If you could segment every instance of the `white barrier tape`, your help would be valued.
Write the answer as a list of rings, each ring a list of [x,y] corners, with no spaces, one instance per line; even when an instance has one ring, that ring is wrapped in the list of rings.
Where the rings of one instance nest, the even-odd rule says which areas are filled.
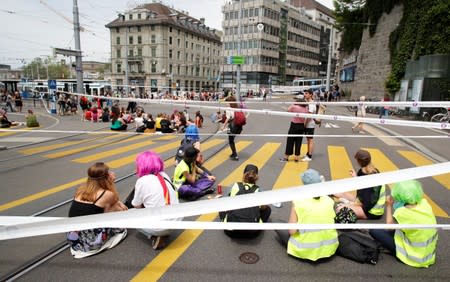
[[[418,121],[399,120],[391,119],[363,118],[350,116],[328,115],[283,112],[270,110],[264,110],[246,109],[226,107],[214,106],[194,105],[197,108],[232,111],[241,111],[247,113],[251,113],[267,115],[280,116],[292,117],[315,118],[326,120],[337,121],[362,122],[370,124],[393,125],[415,127],[420,127],[442,129],[450,129],[450,123],[446,122],[441,123]],[[169,100],[151,100],[145,99],[123,98],[116,98],[106,97],[109,99],[125,101],[133,101],[143,103],[184,106],[187,101]],[[89,95],[64,92],[64,93],[94,98],[98,98],[98,96]],[[229,102],[224,102],[225,104],[229,104]]]
[[[444,135],[393,135],[358,135],[352,134],[344,135],[321,135],[317,134],[313,135],[301,134],[300,135],[294,134],[263,134],[265,133],[243,134],[243,133],[238,136],[245,137],[303,137],[326,138],[396,138],[401,139],[405,138],[412,139],[445,139],[450,138],[450,134]],[[128,135],[135,136],[140,135],[159,136],[157,137],[166,136],[175,136],[184,137],[184,133],[177,134],[169,133],[141,133],[130,131],[120,132],[122,131],[74,131],[52,130],[33,130],[32,133],[62,133],[73,134],[110,135]],[[216,133],[199,133],[198,136],[209,136],[214,135],[219,137],[229,136],[225,131],[219,131]],[[16,129],[12,132],[25,132],[30,133],[30,130],[20,129]],[[11,129],[0,129],[0,132],[11,132]]]
[[[450,172],[450,162],[431,165],[417,167],[390,172],[320,183],[277,190],[203,201],[186,203],[149,209],[134,209],[122,212],[108,213],[40,222],[0,227],[0,240],[35,236],[102,227],[123,227],[130,226],[143,227],[146,221],[151,229],[156,222],[166,220],[216,212],[289,201],[339,193],[380,185],[443,174]],[[180,224],[180,221],[172,222],[174,226]]]
[[[450,108],[450,101],[363,101],[344,101],[336,102],[315,101],[311,102],[304,102],[300,104],[318,104],[340,106],[377,106],[408,107]],[[171,99],[152,99],[130,98],[100,96],[93,95],[59,91],[61,93],[79,96],[85,96],[91,98],[98,98],[100,97],[105,100],[134,101],[144,103],[161,103],[159,101],[165,101],[169,103],[200,104],[207,104],[228,103],[230,102],[222,100],[216,101],[203,101],[184,99],[175,100]],[[267,104],[291,104],[295,101],[290,102],[288,101],[258,101],[245,99],[244,103]]]
[[[284,230],[295,229],[310,230],[333,229],[338,229],[342,230],[349,229],[429,229],[439,229],[450,230],[450,224],[371,224],[367,223],[359,224],[311,224],[289,223],[271,223],[217,222],[193,221],[177,221],[175,225],[173,220],[146,222],[130,220],[125,226],[121,226],[116,228],[130,228],[163,229],[182,229],[221,230],[227,229],[238,230]],[[51,221],[67,219],[62,217],[38,217],[16,216],[0,216],[0,225],[9,226],[11,225]]]

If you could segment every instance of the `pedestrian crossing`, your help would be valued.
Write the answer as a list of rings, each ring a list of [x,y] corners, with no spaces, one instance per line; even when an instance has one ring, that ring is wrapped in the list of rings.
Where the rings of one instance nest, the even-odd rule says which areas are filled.
[[[175,152],[180,144],[180,137],[173,135],[155,136],[139,135],[124,139],[122,135],[118,134],[93,140],[70,141],[49,145],[36,146],[18,151],[23,155],[42,154],[43,157],[51,159],[65,157],[69,157],[71,162],[82,164],[89,164],[99,161],[104,161],[113,169],[121,168],[134,162],[137,155],[141,151],[150,149],[159,154]],[[236,147],[241,159],[225,178],[217,181],[224,186],[229,186],[236,181],[241,179],[243,170],[246,164],[252,163],[258,166],[262,172],[266,169],[273,169],[273,166],[265,168],[267,163],[283,155],[284,143],[280,142],[268,142],[258,145],[258,149],[254,153],[255,141],[247,140],[241,140],[236,143]],[[321,172],[325,174],[329,169],[330,180],[336,180],[350,177],[349,170],[353,169],[352,156],[347,150],[345,146],[328,145],[327,148],[328,168],[322,167]],[[228,140],[217,136],[201,144],[202,150],[205,156],[212,155],[203,165],[211,171],[218,169],[227,162],[229,167],[229,148],[225,146]],[[302,185],[299,174],[309,168],[311,163],[290,161],[276,166],[279,171],[272,185],[273,189],[281,189],[287,187]],[[401,166],[396,165],[386,153],[376,148],[364,148],[371,153],[374,165],[382,172],[398,170]],[[422,166],[434,163],[418,152],[405,150],[397,150],[398,155],[414,166]],[[450,190],[450,174],[432,177],[436,184],[432,188]],[[442,208],[427,195],[426,195],[437,217],[449,218],[446,206]],[[54,193],[67,189],[69,185],[62,185],[48,189]],[[48,196],[50,193],[38,193],[39,195],[27,199],[32,200]],[[174,166],[174,161],[172,157],[165,164],[166,169]],[[302,146],[302,155],[306,154],[306,146]],[[22,204],[27,201],[20,201],[15,204]],[[93,149],[98,149],[94,152],[88,152]],[[71,183],[79,183],[79,179]],[[243,155],[249,158],[243,159]],[[425,190],[431,188],[425,186]]]

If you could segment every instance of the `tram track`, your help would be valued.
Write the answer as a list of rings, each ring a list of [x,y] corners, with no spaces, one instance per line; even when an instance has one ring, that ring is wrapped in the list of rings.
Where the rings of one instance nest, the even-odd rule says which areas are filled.
[[[14,281],[19,278],[20,278],[34,269],[38,267],[47,261],[57,256],[61,253],[69,248],[69,246],[66,240],[64,240],[54,245],[45,251],[42,252],[36,256],[4,275],[0,277],[0,282],[7,281]],[[74,198],[70,198],[31,215],[32,217],[39,216],[43,215],[56,209],[66,205],[72,202]],[[214,151],[204,158],[205,161],[209,159],[215,155],[228,146],[226,142],[225,144],[221,145]],[[115,184],[119,183],[131,177],[135,176],[136,172],[132,172],[115,180]],[[212,134],[201,140],[202,143],[207,141],[218,134],[217,134]],[[176,154],[172,154],[172,155],[163,161],[168,161],[175,158]]]

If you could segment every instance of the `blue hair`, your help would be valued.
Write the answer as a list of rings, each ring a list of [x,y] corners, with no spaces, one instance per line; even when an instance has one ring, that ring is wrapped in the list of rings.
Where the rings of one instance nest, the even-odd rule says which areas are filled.
[[[199,131],[196,125],[190,125],[186,128],[185,133],[185,138],[193,140],[198,141],[200,140],[199,135]]]

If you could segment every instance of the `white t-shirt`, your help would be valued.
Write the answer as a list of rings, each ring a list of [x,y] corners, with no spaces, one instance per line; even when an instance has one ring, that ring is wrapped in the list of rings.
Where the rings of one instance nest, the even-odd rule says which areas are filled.
[[[308,104],[308,112],[312,114],[315,114],[316,112],[316,105],[314,104]],[[306,125],[306,128],[315,128],[315,122],[313,118],[310,118]]]
[[[157,176],[152,174],[140,177],[136,182],[135,187],[135,194],[131,204],[134,206],[138,206],[142,205],[146,208],[160,207],[165,206],[164,192],[160,182]],[[171,205],[179,203],[177,195],[172,186],[167,180],[165,180],[169,193]],[[159,173],[166,179],[170,179],[165,172]]]
[[[134,121],[135,121],[136,128],[138,128],[144,125],[144,116],[140,116],[142,117],[135,117]]]

